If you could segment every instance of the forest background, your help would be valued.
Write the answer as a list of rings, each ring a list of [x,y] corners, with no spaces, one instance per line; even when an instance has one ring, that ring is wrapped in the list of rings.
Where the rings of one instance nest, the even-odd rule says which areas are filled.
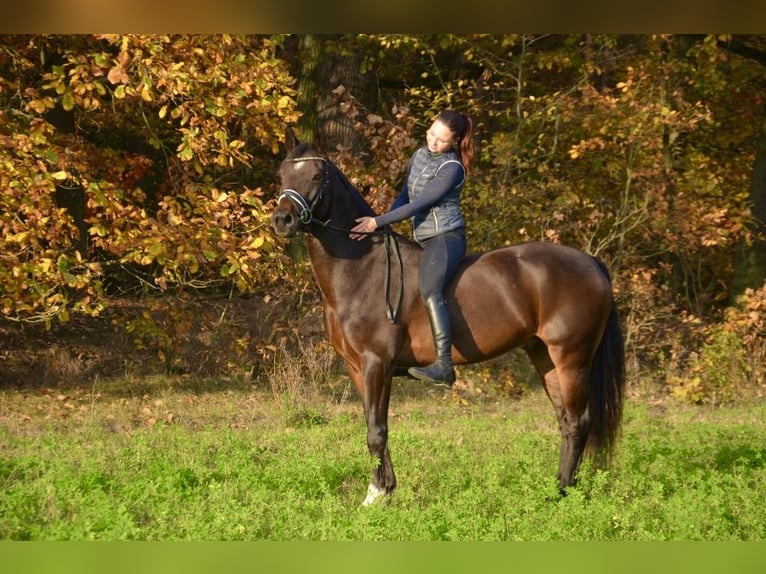
[[[471,115],[476,125],[477,164],[463,196],[471,252],[537,238],[572,245],[604,259],[611,272],[626,339],[631,387],[698,403],[723,404],[745,393],[763,397],[766,383],[766,37],[753,35],[303,35],[20,35],[0,37],[0,353],[0,385],[30,387],[163,372],[198,377],[262,377],[278,360],[322,345],[320,302],[300,240],[287,243],[272,236],[268,220],[277,190],[275,177],[285,126],[295,126],[302,140],[316,142],[358,187],[377,212],[385,211],[400,187],[407,160],[437,112],[449,106]],[[499,362],[470,371],[499,393],[519,389],[516,365]]]

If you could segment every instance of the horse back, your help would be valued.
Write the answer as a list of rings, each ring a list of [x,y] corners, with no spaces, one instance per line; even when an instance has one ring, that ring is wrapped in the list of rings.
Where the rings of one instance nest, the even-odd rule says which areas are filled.
[[[541,338],[547,345],[579,342],[589,337],[599,340],[612,304],[611,284],[596,259],[576,249],[551,243],[529,242],[467,256],[446,292],[453,323],[454,341],[458,362],[477,362],[524,344],[534,337]]]

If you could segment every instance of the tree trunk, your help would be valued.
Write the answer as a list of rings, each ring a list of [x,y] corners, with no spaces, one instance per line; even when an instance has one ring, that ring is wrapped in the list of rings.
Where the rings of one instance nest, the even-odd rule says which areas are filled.
[[[297,124],[296,134],[300,142],[315,142],[317,134],[317,95],[319,78],[317,72],[320,59],[320,43],[315,35],[307,34],[302,36],[299,42],[298,59],[299,57],[298,89],[297,100],[298,108],[303,114]]]
[[[367,144],[353,128],[353,120],[340,109],[333,90],[342,85],[364,106],[372,110],[370,95],[375,93],[370,88],[373,79],[371,75],[361,75],[360,70],[363,54],[359,52],[345,53],[339,49],[343,42],[342,36],[322,36],[323,40],[322,50],[323,56],[319,67],[320,87],[317,103],[318,131],[318,144],[328,152],[335,151],[338,146],[349,147],[355,152],[363,151]]]
[[[61,185],[56,187],[54,199],[57,207],[65,208],[73,220],[78,230],[78,236],[72,238],[72,243],[75,249],[85,256],[88,245],[87,225],[85,221],[86,205],[86,197],[85,192],[81,186],[71,187]],[[46,113],[46,119],[59,133],[73,134],[76,130],[74,112],[65,110],[61,107],[57,107]]]
[[[298,65],[296,71],[298,79],[298,108],[303,114],[295,131],[301,142],[313,142],[326,152],[333,152],[340,146],[349,147],[355,151],[363,150],[366,144],[353,129],[353,121],[340,108],[333,91],[342,84],[363,106],[372,111],[376,108],[375,77],[371,74],[361,74],[360,69],[363,56],[361,52],[348,49],[349,44],[343,36],[306,34],[300,37],[298,44]]]
[[[741,245],[737,258],[731,291],[732,300],[749,288],[760,288],[766,280],[766,113],[764,113],[758,140],[750,191],[753,219],[752,230],[755,237],[752,245]]]

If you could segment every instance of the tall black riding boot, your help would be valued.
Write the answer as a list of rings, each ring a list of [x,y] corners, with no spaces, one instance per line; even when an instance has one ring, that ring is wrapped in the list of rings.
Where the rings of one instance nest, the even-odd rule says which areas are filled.
[[[438,294],[428,298],[425,303],[431,326],[436,352],[436,361],[427,367],[413,367],[408,370],[409,374],[419,379],[435,383],[449,388],[456,379],[452,361],[451,352],[452,339],[450,319],[448,309],[443,294]]]

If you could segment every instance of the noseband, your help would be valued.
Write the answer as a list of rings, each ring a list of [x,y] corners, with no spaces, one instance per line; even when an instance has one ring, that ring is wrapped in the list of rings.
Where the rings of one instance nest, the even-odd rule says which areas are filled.
[[[313,201],[309,204],[305,198],[295,190],[289,188],[283,189],[278,197],[278,201],[287,198],[297,205],[300,211],[298,219],[301,224],[306,225],[310,224],[313,219],[313,211],[316,206],[322,199],[329,184],[328,172],[326,159],[317,156],[311,157],[304,157],[285,160],[294,163],[314,160],[321,161],[323,165],[323,177],[317,194]]]

